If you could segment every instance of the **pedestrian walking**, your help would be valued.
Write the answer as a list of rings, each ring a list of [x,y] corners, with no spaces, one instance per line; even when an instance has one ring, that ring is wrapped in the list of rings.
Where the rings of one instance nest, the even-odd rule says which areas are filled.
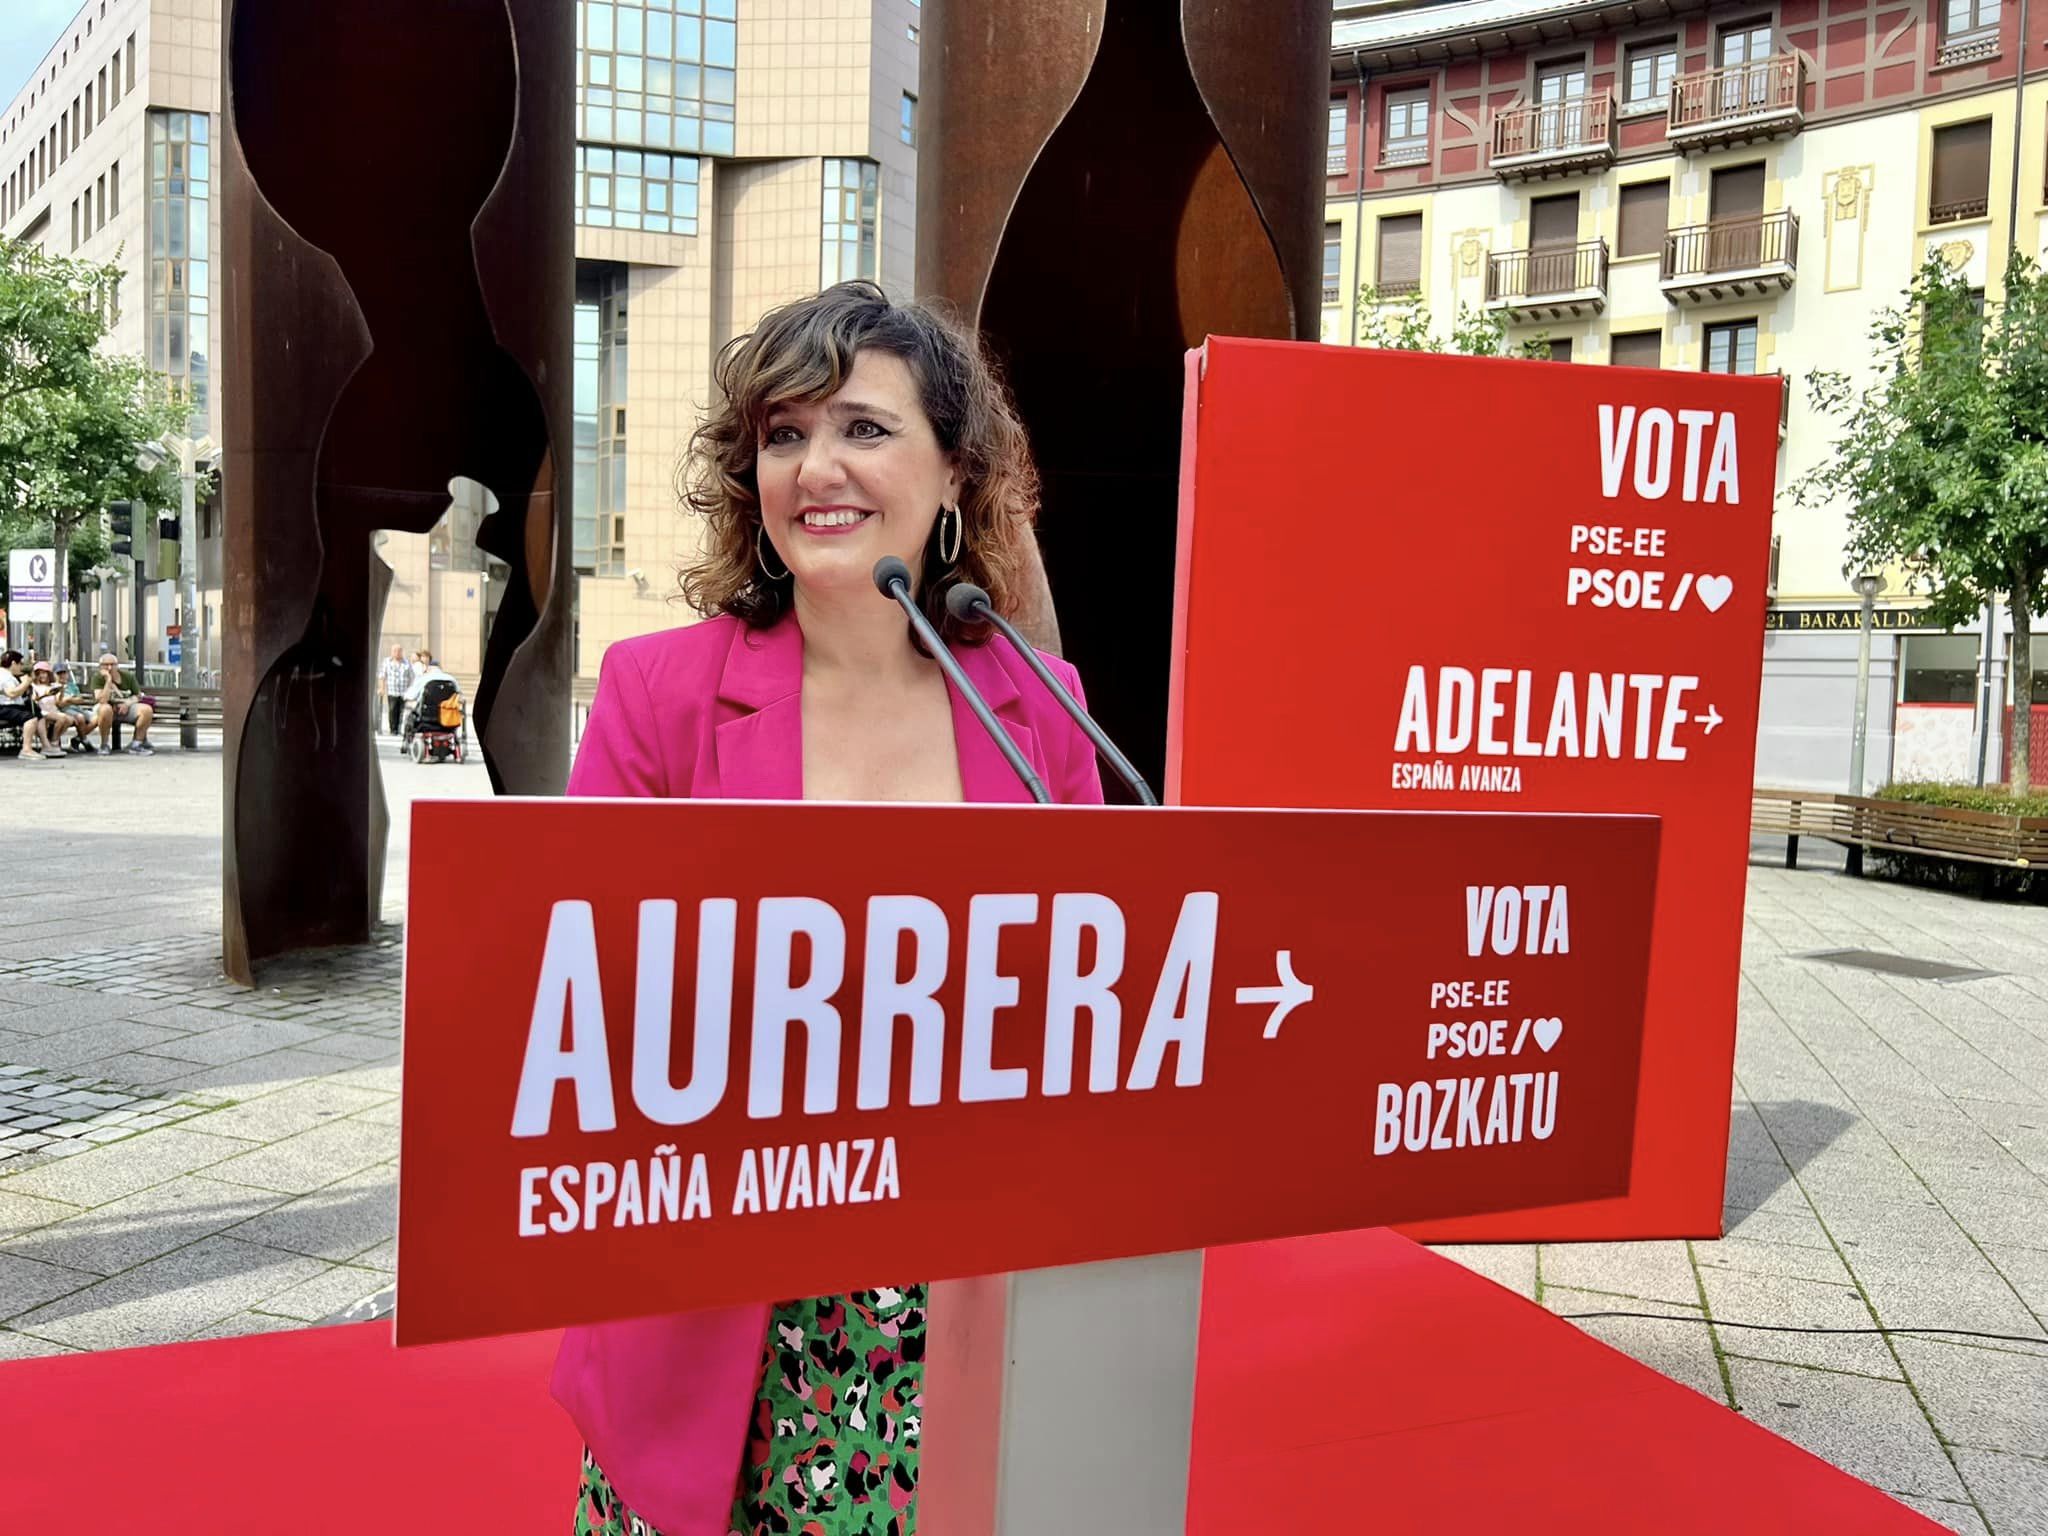
[[[402,645],[392,645],[389,656],[380,664],[380,682],[385,703],[386,723],[389,735],[400,735],[405,702],[414,680],[414,667],[407,661]]]

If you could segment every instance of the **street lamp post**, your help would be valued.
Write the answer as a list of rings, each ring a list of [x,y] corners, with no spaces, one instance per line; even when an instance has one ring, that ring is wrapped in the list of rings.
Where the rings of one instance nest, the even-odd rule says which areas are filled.
[[[198,746],[196,711],[189,706],[189,695],[199,687],[200,659],[197,648],[198,574],[199,540],[196,517],[196,486],[199,475],[208,469],[220,450],[209,435],[196,439],[168,432],[138,450],[138,460],[147,470],[165,462],[176,462],[180,479],[179,571],[180,647],[177,682],[181,693],[188,695],[187,706],[181,711],[180,748],[194,749]]]

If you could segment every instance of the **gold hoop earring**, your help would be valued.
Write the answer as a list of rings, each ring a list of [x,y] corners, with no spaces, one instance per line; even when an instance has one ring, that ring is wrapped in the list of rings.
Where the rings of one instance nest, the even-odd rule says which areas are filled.
[[[948,567],[957,564],[964,545],[964,518],[957,507],[949,509],[942,507],[940,511],[940,552]],[[951,550],[946,547],[949,541],[951,545]]]
[[[765,523],[757,523],[755,542],[756,547],[757,563],[765,578],[771,583],[789,578],[791,574],[787,567],[779,574],[770,570],[765,553]]]

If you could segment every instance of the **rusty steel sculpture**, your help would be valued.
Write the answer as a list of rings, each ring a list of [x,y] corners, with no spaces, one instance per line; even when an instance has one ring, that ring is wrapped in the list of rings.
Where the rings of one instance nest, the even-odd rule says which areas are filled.
[[[918,290],[947,299],[982,330],[1009,374],[1045,481],[1039,540],[1058,613],[1033,616],[1087,677],[1091,704],[1141,768],[1155,775],[1164,761],[1184,354],[1210,334],[1313,339],[1318,335],[1331,6],[1327,0],[938,0],[925,6],[920,107],[925,147],[918,178]]]
[[[245,984],[261,960],[293,949],[367,941],[380,913],[387,821],[371,728],[376,646],[392,572],[372,547],[379,529],[426,533],[447,513],[454,479],[476,480],[497,500],[474,542],[511,569],[487,642],[473,718],[496,791],[555,794],[567,777],[572,585],[566,474],[573,291],[574,0],[355,0],[336,6],[293,0],[229,0],[224,9],[225,462],[225,692],[224,963]]]

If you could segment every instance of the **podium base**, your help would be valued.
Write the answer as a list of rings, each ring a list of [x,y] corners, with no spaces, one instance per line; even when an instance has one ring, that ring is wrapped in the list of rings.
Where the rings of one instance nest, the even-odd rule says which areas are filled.
[[[919,1504],[920,1529],[1008,1536],[1181,1536],[1185,1533],[1203,1261],[1200,1251],[934,1284],[930,1303]]]

